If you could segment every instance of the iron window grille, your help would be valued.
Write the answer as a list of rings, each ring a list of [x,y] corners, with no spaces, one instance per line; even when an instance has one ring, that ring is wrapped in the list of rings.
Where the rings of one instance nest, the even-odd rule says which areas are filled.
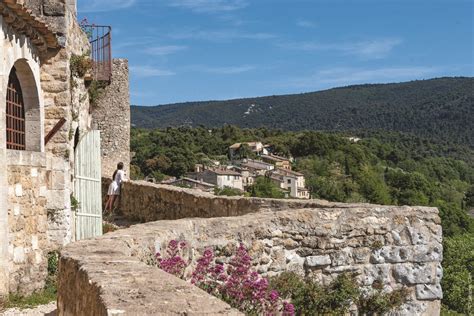
[[[16,70],[14,66],[9,76],[6,101],[6,127],[7,149],[20,150],[26,150],[25,111],[22,92],[20,83],[16,74]]]

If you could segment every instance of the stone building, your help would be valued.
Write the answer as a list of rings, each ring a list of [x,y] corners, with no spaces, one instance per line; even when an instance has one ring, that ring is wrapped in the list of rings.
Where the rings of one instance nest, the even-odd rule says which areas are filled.
[[[96,214],[85,214],[95,219],[94,234],[101,234],[100,190],[97,198],[90,203],[77,204],[78,191],[84,187],[78,183],[78,178],[88,178],[78,172],[90,166],[100,167],[100,144],[95,144],[99,158],[94,163],[86,159],[81,160],[78,152],[81,142],[93,133],[93,118],[94,108],[89,101],[88,90],[90,85],[79,72],[74,70],[74,59],[86,60],[91,48],[90,40],[77,21],[76,0],[1,0],[0,5],[0,22],[2,30],[0,41],[0,97],[1,101],[0,112],[0,175],[0,296],[13,292],[26,294],[43,287],[47,271],[47,254],[75,240],[78,216],[96,203]],[[98,185],[100,189],[100,168],[97,170]],[[128,96],[128,85],[120,81],[123,86]],[[107,83],[113,86],[113,75]],[[105,89],[103,97],[110,93]],[[109,131],[104,131],[104,135],[110,135]],[[89,151],[85,150],[83,154],[88,155]],[[127,64],[123,60],[118,64]],[[122,100],[127,105],[128,99]]]
[[[207,168],[199,172],[195,172],[187,173],[185,177],[200,181],[205,183],[212,184],[222,189],[226,187],[237,189],[243,191],[243,185],[242,178],[241,174],[232,170],[225,168]]]
[[[102,177],[110,178],[115,170],[118,162],[123,162],[126,173],[129,174],[130,159],[130,130],[131,126],[130,111],[130,104],[128,66],[128,61],[125,59],[114,59],[112,65],[111,81],[100,96],[92,114],[93,124],[93,128],[101,130],[102,168]]]

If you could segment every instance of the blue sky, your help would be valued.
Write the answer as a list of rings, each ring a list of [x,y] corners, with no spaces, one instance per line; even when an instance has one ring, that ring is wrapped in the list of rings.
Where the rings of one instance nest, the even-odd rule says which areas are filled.
[[[129,59],[131,82],[131,103],[139,105],[152,105],[188,101],[224,99],[306,92],[353,84],[395,82],[446,76],[474,76],[474,49],[474,0],[223,0],[78,0],[79,18],[87,17],[90,23],[113,26],[113,56]]]

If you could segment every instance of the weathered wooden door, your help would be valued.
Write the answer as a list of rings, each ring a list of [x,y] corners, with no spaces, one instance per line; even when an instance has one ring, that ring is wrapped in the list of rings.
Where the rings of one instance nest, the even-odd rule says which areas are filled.
[[[74,196],[77,201],[76,214],[76,240],[80,240],[102,235],[102,205],[101,182],[101,165],[100,142],[100,131],[94,130],[89,132],[81,138],[75,150],[75,167]]]

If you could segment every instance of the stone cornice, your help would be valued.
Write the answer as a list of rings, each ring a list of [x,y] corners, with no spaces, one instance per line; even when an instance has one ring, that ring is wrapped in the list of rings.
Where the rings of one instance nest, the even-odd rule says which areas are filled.
[[[47,24],[46,24],[37,17],[33,15],[32,11],[22,4],[20,4],[18,0],[0,0],[0,13],[3,17],[5,22],[17,32],[26,35],[37,48],[39,52],[44,52],[48,50],[48,48],[57,48],[59,45],[56,36],[49,28]]]

